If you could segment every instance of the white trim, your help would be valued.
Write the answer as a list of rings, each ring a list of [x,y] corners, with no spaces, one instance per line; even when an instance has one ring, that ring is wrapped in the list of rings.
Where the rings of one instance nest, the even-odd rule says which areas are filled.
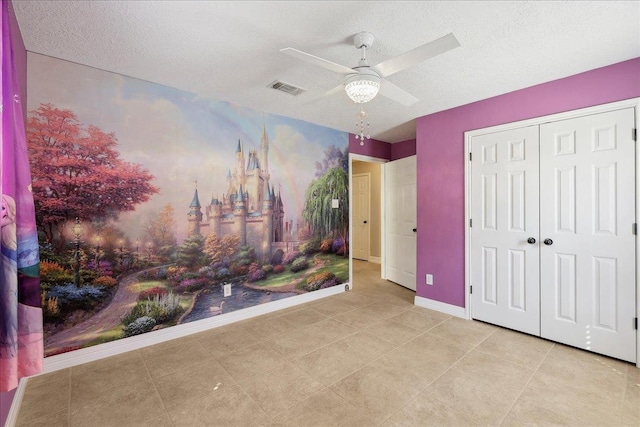
[[[27,383],[29,378],[25,377],[20,380],[17,388],[15,392],[5,423],[5,427],[13,427],[16,425],[19,412],[20,408],[26,389]]]
[[[464,160],[465,186],[465,277],[465,309],[469,319],[471,314],[469,291],[470,283],[470,267],[469,263],[470,257],[470,231],[468,226],[470,217],[470,183],[471,175],[469,157],[471,139],[476,136],[504,131],[523,127],[540,125],[546,123],[629,108],[635,108],[635,123],[636,133],[640,123],[640,98],[632,98],[625,100],[593,106],[555,114],[468,131],[464,132],[465,144]],[[635,163],[636,171],[635,195],[636,199],[636,223],[640,222],[637,217],[640,211],[640,151],[638,147],[638,141],[636,141]],[[640,318],[640,283],[638,279],[640,275],[640,239],[636,235],[636,316]],[[636,332],[636,366],[640,369],[640,328]]]
[[[430,299],[418,296],[415,296],[414,301],[414,305],[440,312],[454,316],[459,318],[468,319],[465,308]]]
[[[368,258],[368,262],[369,262],[377,264],[381,264],[381,257],[369,256]]]
[[[350,286],[349,282],[336,286],[267,303],[254,306],[209,318],[178,325],[168,328],[114,341],[45,358],[43,374],[90,362],[130,351],[204,331],[279,310],[337,294],[345,291],[345,286]]]

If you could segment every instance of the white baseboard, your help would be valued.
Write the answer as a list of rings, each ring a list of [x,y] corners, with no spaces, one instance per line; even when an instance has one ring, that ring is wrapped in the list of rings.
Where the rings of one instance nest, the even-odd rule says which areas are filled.
[[[339,285],[263,304],[200,320],[178,325],[164,329],[153,331],[147,333],[65,353],[45,358],[43,374],[90,362],[156,344],[215,328],[239,321],[287,308],[343,292],[349,283]]]
[[[381,257],[369,256],[368,258],[368,262],[379,264],[381,264]]]
[[[467,310],[463,307],[461,307],[422,297],[415,296],[414,300],[414,304],[418,306],[447,314],[464,319],[468,319]]]
[[[12,401],[5,423],[5,427],[13,427],[16,425],[20,406],[25,392],[27,383],[29,378],[22,378],[19,382]]]

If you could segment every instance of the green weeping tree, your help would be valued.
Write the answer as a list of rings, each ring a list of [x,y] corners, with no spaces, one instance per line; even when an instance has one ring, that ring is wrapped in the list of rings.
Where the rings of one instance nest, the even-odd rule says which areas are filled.
[[[349,199],[349,178],[347,172],[341,167],[333,167],[318,179],[313,181],[307,189],[305,196],[305,204],[303,212],[303,218],[312,228],[316,236],[323,238],[331,236],[344,238],[345,244],[345,256],[348,256]],[[339,199],[339,208],[332,208],[332,199]]]

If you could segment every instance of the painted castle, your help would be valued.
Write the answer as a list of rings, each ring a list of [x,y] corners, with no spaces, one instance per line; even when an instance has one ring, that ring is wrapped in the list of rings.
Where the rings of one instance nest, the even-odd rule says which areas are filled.
[[[290,224],[284,222],[284,208],[280,193],[276,194],[274,188],[269,181],[270,177],[268,163],[269,142],[265,126],[263,125],[259,155],[256,150],[250,150],[246,160],[244,146],[239,139],[236,151],[236,162],[234,172],[229,169],[226,179],[228,184],[227,191],[221,198],[213,197],[209,205],[205,206],[205,213],[203,214],[196,186],[188,215],[188,236],[214,234],[220,237],[231,234],[238,235],[242,244],[253,247],[258,257],[268,260],[274,251],[281,247],[290,231]]]

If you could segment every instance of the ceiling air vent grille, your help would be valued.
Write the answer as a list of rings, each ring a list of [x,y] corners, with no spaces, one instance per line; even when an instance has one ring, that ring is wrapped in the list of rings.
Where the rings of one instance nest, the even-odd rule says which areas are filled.
[[[306,91],[306,89],[294,86],[290,84],[280,81],[276,80],[268,86],[273,89],[281,91],[291,95],[296,96]]]

